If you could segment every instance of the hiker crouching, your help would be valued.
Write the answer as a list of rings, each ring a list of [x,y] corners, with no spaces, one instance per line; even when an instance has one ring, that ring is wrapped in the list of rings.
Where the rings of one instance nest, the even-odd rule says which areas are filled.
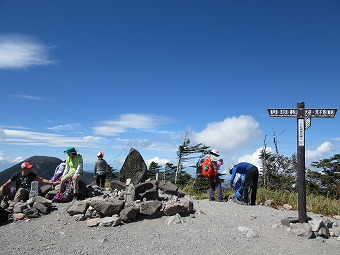
[[[34,181],[38,181],[47,184],[56,185],[60,183],[60,181],[53,181],[45,179],[33,172],[30,171],[34,166],[28,162],[23,162],[21,165],[21,172],[18,172],[12,175],[9,180],[0,187],[0,200],[1,200],[8,195],[8,188],[14,181],[16,184],[16,192],[13,200],[11,201],[7,210],[10,213],[12,213],[14,207],[18,202],[22,201],[26,201],[29,199],[29,195],[31,187],[31,183]]]

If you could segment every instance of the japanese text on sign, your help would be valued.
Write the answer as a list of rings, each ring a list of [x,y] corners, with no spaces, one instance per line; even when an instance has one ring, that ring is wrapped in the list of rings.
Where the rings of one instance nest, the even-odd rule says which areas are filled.
[[[268,109],[269,115],[272,117],[297,117],[298,113],[298,109]]]
[[[338,109],[304,109],[304,117],[324,117],[326,118],[331,117],[335,117],[337,110]]]
[[[268,114],[269,112],[270,117],[285,117],[312,118],[310,117],[319,118],[334,118],[337,112],[337,109],[302,109],[296,108],[298,109],[268,109]]]

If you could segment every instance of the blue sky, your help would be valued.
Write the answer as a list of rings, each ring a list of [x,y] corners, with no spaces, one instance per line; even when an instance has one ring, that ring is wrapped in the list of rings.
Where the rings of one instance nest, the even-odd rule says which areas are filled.
[[[148,163],[153,160],[163,165],[167,162],[177,164],[177,150],[187,133],[193,144],[203,143],[219,150],[226,166],[239,161],[249,161],[257,164],[257,156],[267,136],[267,149],[274,151],[273,132],[277,134],[279,152],[287,156],[297,152],[297,124],[295,118],[269,118],[267,108],[296,108],[298,102],[305,102],[305,108],[340,108],[340,1],[205,1],[197,0],[117,1],[113,0],[89,1],[0,0],[0,80],[1,86],[0,115],[0,162],[13,164],[35,155],[52,156],[65,159],[64,148],[73,145],[83,155],[85,163],[93,163],[98,151],[104,151],[106,160],[114,167],[119,169],[131,148],[137,149]],[[311,127],[306,131],[306,163],[340,154],[340,116],[333,118],[313,118]]]

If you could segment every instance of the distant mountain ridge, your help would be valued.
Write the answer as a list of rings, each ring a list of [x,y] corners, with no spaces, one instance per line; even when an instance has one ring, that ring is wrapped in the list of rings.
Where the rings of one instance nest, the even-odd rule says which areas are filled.
[[[40,176],[46,179],[50,179],[53,176],[55,169],[62,161],[61,159],[55,157],[45,156],[32,156],[13,166],[0,172],[0,185],[4,184],[14,173],[22,171],[21,170],[21,165],[24,161],[28,161],[34,165],[34,167],[32,171],[36,173]],[[82,176],[82,180],[87,184],[90,184],[93,180],[93,173],[84,172]]]

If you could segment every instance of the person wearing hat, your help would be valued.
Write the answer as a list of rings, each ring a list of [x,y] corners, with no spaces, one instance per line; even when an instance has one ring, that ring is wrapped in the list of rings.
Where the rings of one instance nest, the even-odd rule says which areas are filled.
[[[96,179],[96,183],[99,187],[103,188],[105,187],[106,175],[108,165],[105,159],[103,159],[104,155],[104,152],[100,152],[97,154],[97,158],[94,165],[94,176]]]
[[[209,183],[210,187],[209,192],[209,199],[210,201],[214,201],[215,199],[215,191],[217,190],[218,201],[221,202],[223,201],[223,198],[221,181],[218,175],[218,171],[221,165],[223,165],[223,159],[220,159],[219,156],[219,151],[216,149],[214,149],[210,151],[210,155],[207,157],[210,157],[211,163],[212,166],[215,171],[215,175],[211,176],[209,179]]]
[[[1,201],[5,195],[5,191],[9,185],[11,185],[14,181],[16,184],[16,193],[14,198],[7,209],[8,212],[12,212],[13,210],[14,205],[23,200],[24,201],[28,200],[31,187],[31,183],[34,181],[38,181],[47,184],[56,185],[60,183],[59,181],[53,181],[45,179],[39,176],[35,173],[30,171],[34,166],[34,165],[27,161],[21,164],[21,172],[14,173],[7,182],[3,184],[0,188],[0,195]]]
[[[59,193],[62,194],[65,190],[67,181],[71,180],[73,181],[74,191],[74,195],[73,195],[75,199],[79,199],[79,181],[80,177],[83,172],[83,160],[82,155],[77,153],[77,150],[73,147],[69,147],[65,149],[64,153],[68,155],[65,162],[65,169],[61,179],[61,183]]]
[[[249,189],[251,186],[251,192],[250,205],[255,205],[258,181],[259,173],[258,168],[254,165],[250,163],[246,162],[241,162],[235,165],[231,165],[229,168],[229,173],[231,174],[230,185],[232,187],[235,185],[234,180],[237,174],[244,175],[245,175],[244,181],[243,194],[243,199],[242,204],[248,204]]]

